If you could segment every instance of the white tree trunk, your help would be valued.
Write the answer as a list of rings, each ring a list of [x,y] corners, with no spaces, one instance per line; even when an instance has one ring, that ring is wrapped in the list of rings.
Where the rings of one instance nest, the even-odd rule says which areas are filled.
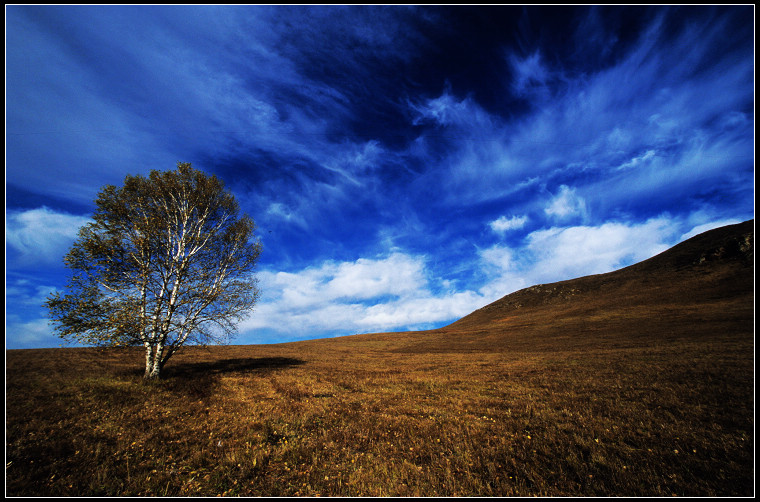
[[[147,341],[145,345],[146,349],[146,364],[144,376],[144,379],[149,380],[158,380],[161,376],[161,371],[163,363],[162,359],[163,353],[163,345],[151,345]]]
[[[145,345],[146,356],[144,379],[148,379],[151,378],[151,374],[153,367],[154,357],[153,350],[150,344],[146,340]]]

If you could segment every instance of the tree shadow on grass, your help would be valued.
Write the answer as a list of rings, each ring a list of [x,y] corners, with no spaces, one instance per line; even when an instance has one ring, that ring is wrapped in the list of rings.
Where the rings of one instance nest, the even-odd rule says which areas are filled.
[[[204,399],[214,394],[218,388],[221,376],[228,374],[251,375],[261,376],[279,370],[297,366],[307,362],[301,359],[284,357],[262,357],[258,358],[230,358],[211,361],[185,362],[170,361],[163,369],[161,380],[154,382],[142,381],[143,368],[137,365],[121,371],[117,374],[131,377],[147,385],[157,385],[173,393],[199,399]]]
[[[260,358],[234,358],[205,362],[183,363],[174,364],[168,363],[164,370],[164,377],[169,378],[192,378],[207,375],[220,375],[228,373],[268,373],[274,370],[305,364],[303,360],[295,358],[283,357],[262,357]]]
[[[242,375],[249,374],[264,375],[277,370],[297,366],[305,363],[302,359],[283,357],[264,357],[260,358],[233,358],[214,361],[189,363],[167,364],[163,371],[162,382],[168,390],[193,397],[203,399],[213,394],[217,389],[221,375],[237,373]]]

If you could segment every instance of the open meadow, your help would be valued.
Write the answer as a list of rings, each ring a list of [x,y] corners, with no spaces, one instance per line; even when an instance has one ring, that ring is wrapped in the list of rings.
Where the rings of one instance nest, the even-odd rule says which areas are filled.
[[[754,305],[752,254],[718,267],[662,267],[660,263],[517,292],[443,329],[423,332],[374,334],[260,346],[188,347],[168,363],[163,381],[143,383],[143,354],[140,348],[105,349],[73,348],[6,351],[6,496],[534,496],[752,496],[754,492]]]
[[[155,384],[142,383],[140,350],[57,349],[7,352],[7,495],[342,495],[346,496],[571,495],[747,495],[753,493],[753,394],[751,334],[717,336],[708,343],[679,340],[593,348],[532,347],[528,342],[513,351],[411,352],[392,337],[358,337],[281,345],[189,348],[167,367],[167,379]]]

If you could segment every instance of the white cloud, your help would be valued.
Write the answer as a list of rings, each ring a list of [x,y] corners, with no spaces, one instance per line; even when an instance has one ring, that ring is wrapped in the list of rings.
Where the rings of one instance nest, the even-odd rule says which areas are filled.
[[[480,251],[480,262],[490,279],[478,292],[489,301],[493,301],[507,294],[535,284],[549,283],[613,271],[649,258],[667,249],[678,242],[680,223],[665,217],[658,217],[638,224],[610,222],[597,226],[554,227],[533,232],[527,235],[523,246],[516,248],[498,245]]]
[[[502,234],[510,230],[514,230],[522,228],[528,220],[528,216],[524,215],[522,216],[514,216],[508,219],[506,216],[502,216],[496,220],[489,223],[489,225],[494,232]]]
[[[62,259],[75,239],[80,228],[92,220],[86,217],[57,212],[45,207],[23,211],[11,211],[6,214],[6,243],[19,254],[16,260],[20,265],[47,265],[61,263]]]
[[[562,185],[559,192],[550,202],[548,206],[544,210],[547,215],[554,217],[559,220],[566,220],[570,218],[577,217],[586,218],[587,214],[585,200],[576,194],[576,190],[565,185]]]
[[[437,295],[432,292],[426,276],[425,262],[423,258],[396,252],[384,259],[359,259],[353,262],[327,262],[316,268],[309,268],[293,273],[263,271],[259,276],[264,296],[251,318],[241,324],[240,331],[271,330],[293,337],[330,333],[350,334],[358,332],[415,329],[422,329],[432,324],[459,318],[484,304],[481,294],[470,291],[448,291]]]
[[[525,250],[529,253],[533,260],[527,275],[534,283],[551,282],[611,271],[643,260],[662,252],[672,245],[679,226],[669,218],[661,217],[652,219],[640,224],[630,224],[611,222],[596,226],[556,227],[531,233],[527,239],[528,243]]]
[[[524,262],[525,258],[522,249],[512,249],[506,246],[496,245],[480,251],[479,255],[482,269],[488,278],[486,284],[480,288],[479,292],[485,300],[484,304],[494,301],[510,293],[529,286],[530,277],[525,274],[527,267]]]
[[[326,285],[325,290],[330,298],[351,298],[366,299],[386,295],[400,296],[414,292],[426,285],[426,280],[423,271],[424,265],[422,261],[399,253],[395,253],[383,260],[376,260],[360,259],[352,263],[342,263],[338,265],[333,277]]]
[[[407,326],[419,329],[423,326],[434,324],[463,317],[484,304],[484,299],[480,294],[470,291],[464,291],[440,296],[434,296],[428,292],[424,292],[424,296],[373,305],[364,311],[362,318],[357,320],[357,323],[371,330],[376,330],[378,326],[382,329],[392,329],[399,326]]]
[[[263,271],[259,275],[264,291],[268,290],[270,297],[284,300],[290,306],[296,308],[310,307],[320,303],[341,300],[359,301],[384,296],[403,296],[426,286],[426,280],[423,273],[424,264],[421,260],[399,253],[395,253],[386,258],[377,260],[359,259],[354,262],[326,262],[316,268],[308,268],[296,273]]]

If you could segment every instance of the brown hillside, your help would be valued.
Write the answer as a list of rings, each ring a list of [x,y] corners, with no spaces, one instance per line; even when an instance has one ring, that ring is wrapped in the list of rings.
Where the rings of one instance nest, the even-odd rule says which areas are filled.
[[[652,258],[617,271],[548,284],[534,285],[506,296],[441,329],[416,333],[402,350],[442,352],[465,350],[487,351],[525,349],[544,350],[555,344],[568,348],[604,344],[619,347],[654,337],[654,341],[706,335],[717,329],[752,331],[754,292],[754,219],[738,224],[718,228],[693,237]]]

